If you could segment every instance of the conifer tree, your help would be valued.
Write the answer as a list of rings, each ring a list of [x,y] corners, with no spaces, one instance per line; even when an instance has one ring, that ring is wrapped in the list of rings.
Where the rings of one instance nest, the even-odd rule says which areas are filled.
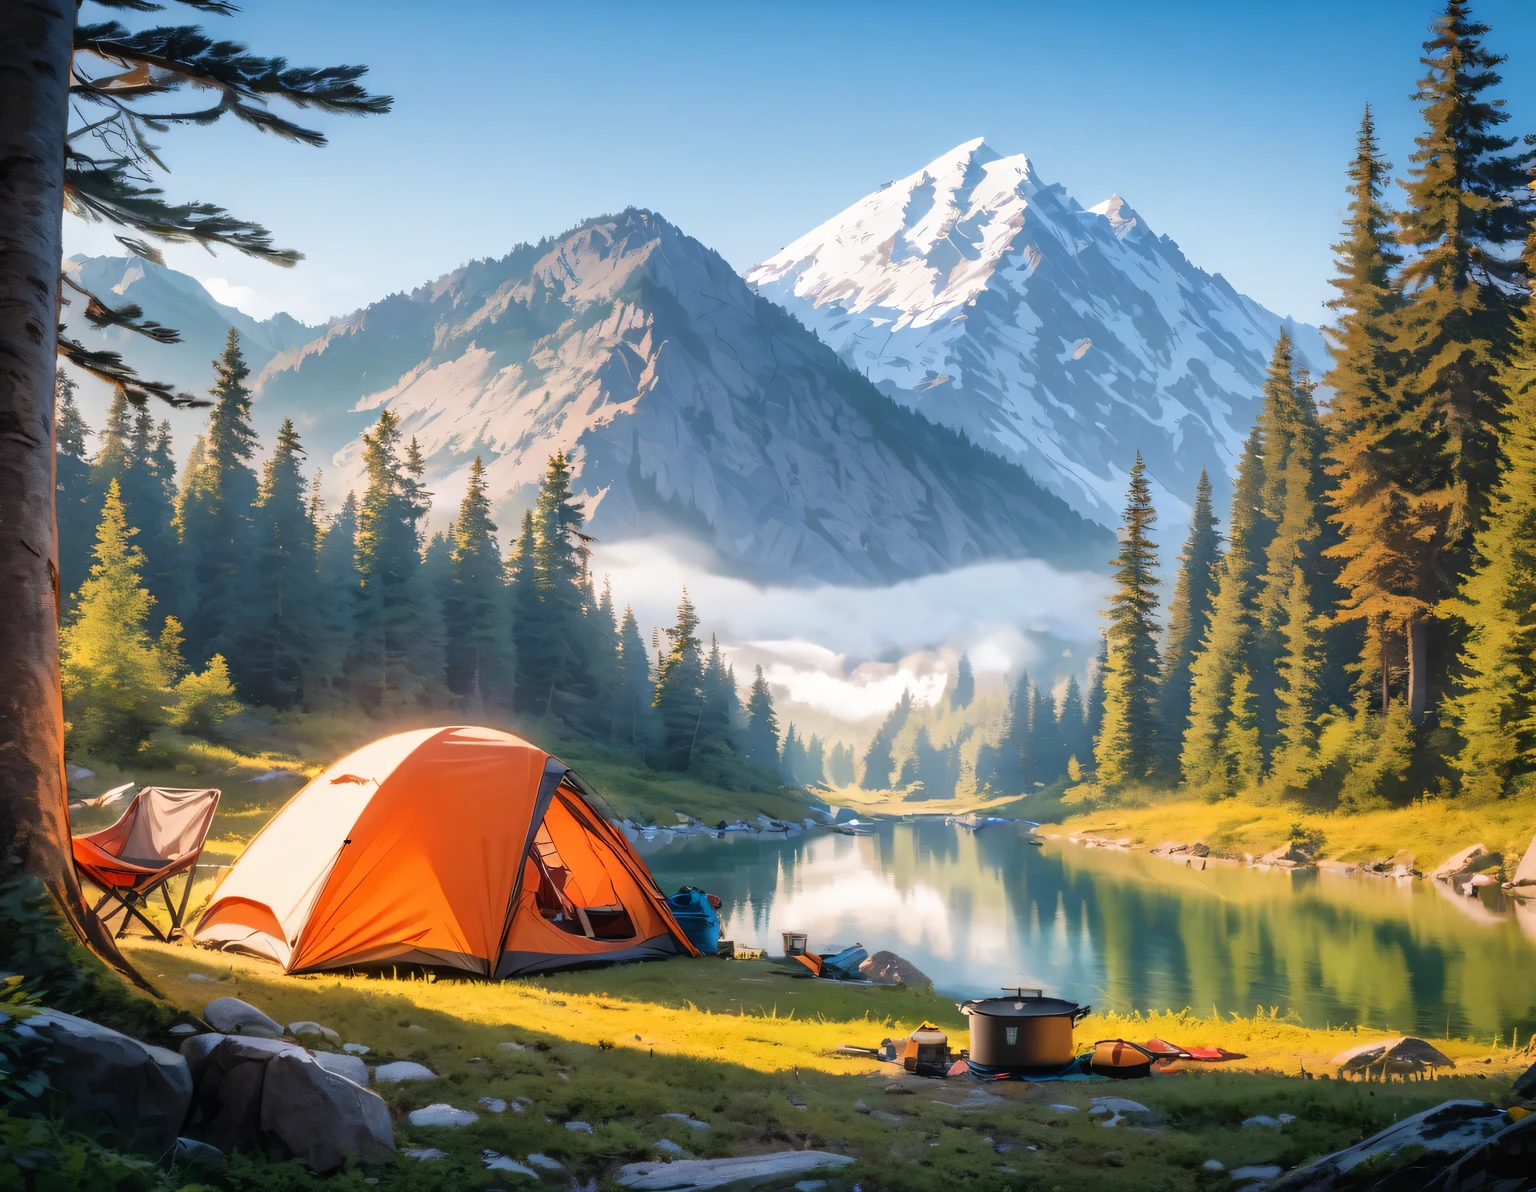
[[[259,483],[250,462],[255,455],[256,435],[250,421],[251,393],[246,384],[250,372],[240,349],[238,333],[232,329],[222,355],[215,363],[215,383],[210,392],[214,400],[199,466],[189,473],[178,511],[178,530],[190,587],[184,620],[189,657],[203,660],[218,652],[228,658],[238,655],[236,635],[244,620],[245,571],[252,550],[252,517]],[[236,669],[236,681],[243,684],[244,676]]]
[[[132,760],[153,729],[166,721],[167,678],[161,653],[149,633],[148,624],[153,598],[141,584],[142,554],[131,541],[136,531],[127,523],[117,480],[109,482],[93,551],[95,561],[61,639],[63,689],[69,718],[68,738],[70,750],[125,763]]]
[[[1201,469],[1188,536],[1179,560],[1180,564],[1170,615],[1167,653],[1159,701],[1160,738],[1169,770],[1176,776],[1178,769],[1178,756],[1189,718],[1193,662],[1209,627],[1221,556],[1218,523],[1212,505],[1212,487],[1205,469]]]
[[[539,609],[537,581],[536,534],[532,510],[525,510],[518,537],[507,559],[508,597],[512,630],[514,673],[514,706],[523,711],[532,710],[537,692],[542,686],[532,664],[541,648],[536,639],[545,631]]]
[[[761,665],[757,665],[746,705],[746,726],[743,742],[743,753],[750,762],[771,772],[778,772],[780,751],[778,725],[770,687],[764,675]]]
[[[1407,496],[1406,520],[1420,549],[1394,559],[1405,573],[1386,585],[1381,600],[1361,599],[1364,606],[1385,605],[1388,616],[1407,629],[1409,715],[1417,719],[1429,708],[1431,671],[1443,682],[1446,661],[1432,657],[1445,635],[1430,628],[1438,605],[1472,564],[1472,538],[1482,526],[1499,471],[1498,432],[1506,399],[1498,377],[1515,343],[1514,324],[1526,278],[1523,260],[1508,250],[1528,232],[1532,196],[1526,185],[1531,152],[1514,152],[1517,141],[1498,132],[1511,116],[1489,92],[1501,82],[1497,67],[1505,60],[1482,45],[1488,26],[1472,18],[1467,0],[1448,0],[1420,59],[1427,70],[1413,97],[1421,103],[1425,127],[1416,140],[1398,223],[1405,259],[1398,282],[1405,300],[1394,318],[1393,350],[1402,361],[1394,396],[1399,412],[1393,443]]]
[[[1324,380],[1334,392],[1322,421],[1327,437],[1330,517],[1337,539],[1323,549],[1340,574],[1341,596],[1333,616],[1340,625],[1362,625],[1360,657],[1351,665],[1360,692],[1378,688],[1383,712],[1390,697],[1391,649],[1401,627],[1394,623],[1387,633],[1388,588],[1401,567],[1403,540],[1401,519],[1408,502],[1393,440],[1398,413],[1390,390],[1398,367],[1391,348],[1393,316],[1402,301],[1393,284],[1393,271],[1401,262],[1382,197],[1391,167],[1379,151],[1372,112],[1367,105],[1348,174],[1350,201],[1342,240],[1333,246],[1337,271],[1330,283],[1339,292],[1328,304],[1337,317],[1324,331],[1333,363]]]
[[[801,776],[804,770],[805,757],[803,740],[797,733],[792,721],[785,730],[780,761],[780,775],[785,783],[798,786],[803,780]]]
[[[251,553],[245,573],[244,618],[234,635],[239,647],[235,655],[242,688],[254,702],[274,707],[290,707],[303,702],[318,643],[316,629],[320,614],[320,593],[316,556],[316,529],[311,519],[307,483],[300,469],[305,453],[291,419],[283,420],[272,455],[265,464],[253,516]]]
[[[697,635],[699,618],[691,600],[684,588],[674,626],[667,628],[668,649],[659,666],[653,704],[659,718],[666,764],[672,769],[687,769],[697,744],[703,710],[703,663],[701,657],[701,643]]]
[[[1059,731],[1062,739],[1065,758],[1063,770],[1067,769],[1070,762],[1075,759],[1080,768],[1091,765],[1092,738],[1087,729],[1084,701],[1077,678],[1075,674],[1068,676],[1058,716]]]
[[[845,787],[853,785],[855,777],[854,759],[852,747],[845,743],[836,743],[827,756],[826,774],[829,782],[835,787]]]
[[[448,646],[447,677],[449,690],[468,698],[471,709],[507,700],[511,690],[511,639],[505,588],[505,576],[482,459],[478,455],[472,463],[465,493],[451,530],[451,580],[444,607]]]
[[[803,785],[818,784],[825,782],[825,744],[817,734],[812,734],[805,751],[805,765]]]
[[[354,637],[345,672],[355,699],[371,710],[386,711],[434,697],[442,690],[444,673],[443,632],[440,607],[423,571],[419,523],[427,511],[425,496],[400,457],[399,418],[386,408],[372,431],[363,434],[363,461],[368,483],[357,514],[356,559],[359,581],[354,619]]]
[[[1513,779],[1536,771],[1536,296],[1531,296],[1520,319],[1517,347],[1498,379],[1509,399],[1500,443],[1505,463],[1485,524],[1475,540],[1477,564],[1465,582],[1459,599],[1451,608],[1467,625],[1466,643],[1461,655],[1462,689],[1450,711],[1465,744],[1455,762],[1465,793],[1480,800],[1506,795]],[[1526,250],[1529,264],[1536,268],[1536,234],[1534,230]]]
[[[359,603],[360,578],[356,560],[357,502],[355,494],[349,491],[336,515],[317,534],[316,565],[317,611],[313,627],[314,643],[307,667],[306,698],[313,701],[344,702],[351,696],[345,680],[344,666],[354,635],[354,620]],[[311,520],[318,526],[317,515],[324,513],[315,496],[310,501]]]
[[[1262,506],[1266,460],[1259,426],[1254,426],[1239,462],[1229,521],[1229,545],[1219,567],[1210,623],[1202,646],[1192,662],[1191,709],[1181,756],[1181,769],[1187,786],[1213,796],[1234,793],[1237,780],[1231,765],[1232,752],[1226,738],[1234,716],[1234,684],[1240,672],[1251,697],[1251,664],[1257,629],[1256,605],[1259,582],[1273,528]]]
[[[525,710],[546,714],[559,712],[569,720],[580,720],[588,715],[595,694],[590,644],[583,621],[589,537],[581,530],[586,516],[571,490],[571,465],[562,451],[550,458],[533,512],[532,597],[516,609],[519,705]]]
[[[146,556],[144,583],[154,597],[160,617],[180,607],[183,583],[180,546],[175,526],[174,459],[170,448],[168,424],[157,429],[147,408],[139,408],[134,417],[128,468],[122,482],[125,508],[131,522],[139,531],[137,544]]]
[[[90,431],[80,413],[75,397],[77,386],[68,374],[61,370],[56,375],[55,398],[56,466],[59,582],[61,602],[67,609],[89,572],[92,540],[101,504],[94,499],[86,443]]]
[[[617,662],[619,699],[616,732],[618,739],[641,747],[649,741],[650,708],[654,691],[649,655],[632,608],[626,606],[618,629]]]
[[[1020,794],[1025,793],[1033,763],[1030,754],[1030,718],[1033,705],[1033,689],[1027,672],[1021,671],[1010,694],[1003,733],[988,773],[982,776],[983,780],[991,782],[1001,791]]]
[[[955,684],[951,693],[950,702],[952,708],[961,709],[968,708],[975,696],[975,681],[972,666],[967,653],[962,652],[958,662]]]
[[[734,743],[735,725],[739,715],[739,698],[736,692],[734,678],[726,663],[717,638],[712,633],[710,650],[706,656],[701,682],[701,693],[703,701],[702,716],[698,732],[698,743],[720,742],[731,748]]]
[[[608,739],[620,739],[619,721],[628,716],[628,703],[625,698],[619,668],[619,630],[610,577],[605,574],[601,594],[593,601],[590,580],[587,586],[587,636],[592,669],[594,698],[601,715],[593,722]]]
[[[1105,680],[1108,664],[1108,638],[1101,634],[1085,705],[1085,738],[1088,744],[1088,757],[1079,756],[1080,763],[1086,768],[1091,770],[1095,764],[1092,754],[1094,744],[1097,740],[1103,724],[1105,712]]]
[[[1094,747],[1099,782],[1110,789],[1149,779],[1158,764],[1156,710],[1159,669],[1157,646],[1156,545],[1149,536],[1157,520],[1139,451],[1133,468],[1114,575],[1116,586],[1107,615],[1109,652],[1104,682],[1104,717]]]
[[[1036,685],[1033,690],[1030,708],[1029,746],[1030,773],[1027,777],[1031,788],[1034,784],[1049,785],[1058,780],[1066,771],[1066,745],[1058,719],[1056,703],[1053,693],[1042,685]]]
[[[909,718],[913,708],[913,701],[909,690],[904,690],[901,698],[882,723],[871,742],[863,760],[863,773],[860,784],[865,790],[879,790],[889,788],[895,767],[894,752],[895,739]]]

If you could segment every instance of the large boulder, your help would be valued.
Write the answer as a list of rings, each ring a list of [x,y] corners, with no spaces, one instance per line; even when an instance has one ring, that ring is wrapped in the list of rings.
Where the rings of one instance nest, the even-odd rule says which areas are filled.
[[[1536,1064],[1532,1064],[1515,1082],[1512,1089],[1513,1094],[1517,1097],[1524,1100],[1536,1100]]]
[[[193,1096],[193,1081],[186,1061],[177,1053],[138,1041],[122,1033],[67,1013],[44,1009],[28,1016],[15,1027],[18,1034],[48,1041],[50,1056],[58,1062],[45,1069],[50,1083],[62,1104],[63,1119],[69,1125],[93,1134],[109,1145],[154,1154],[163,1153],[176,1143]]]
[[[877,951],[859,966],[860,975],[870,981],[894,984],[899,983],[918,990],[932,990],[933,981],[909,961],[890,951]]]
[[[1487,854],[1487,849],[1480,843],[1464,849],[1448,858],[1432,872],[1431,876],[1434,880],[1456,884],[1475,869],[1478,861]]]
[[[317,1051],[312,1053],[316,1063],[324,1069],[364,1087],[370,1083],[370,1072],[362,1059],[356,1056],[342,1053],[330,1053]]]
[[[1536,836],[1533,837],[1511,879],[1510,885],[1515,888],[1536,887]]]
[[[1521,1118],[1470,1150],[1426,1186],[1425,1192],[1524,1192],[1536,1185],[1536,1113]]]
[[[1488,1140],[1507,1125],[1506,1115],[1495,1106],[1472,1100],[1449,1101],[1398,1122],[1359,1143],[1290,1172],[1268,1188],[1267,1192],[1330,1192],[1343,1177],[1370,1159],[1378,1165],[1389,1164],[1390,1157],[1408,1148],[1421,1162],[1425,1156],[1442,1156],[1448,1162]]]
[[[196,1064],[196,1095],[192,1134],[224,1151],[264,1149],[273,1143],[319,1172],[334,1169],[354,1157],[366,1160],[380,1158],[394,1150],[387,1105],[375,1093],[325,1067],[301,1046],[276,1040],[229,1035],[206,1053]]]
[[[251,1035],[267,1038],[281,1038],[285,1032],[282,1026],[263,1012],[243,1001],[233,997],[220,997],[207,1004],[204,1013],[204,1020],[219,1033]]]
[[[1378,1075],[1419,1075],[1432,1068],[1455,1067],[1454,1062],[1426,1041],[1415,1037],[1397,1037],[1359,1045],[1335,1056],[1331,1062],[1339,1067],[1341,1074],[1372,1073]]]
[[[260,1109],[260,1128],[313,1170],[321,1173],[343,1166],[351,1157],[366,1161],[393,1156],[394,1144],[388,1106],[377,1094],[318,1065],[312,1057],[287,1054],[274,1057],[266,1066]]]

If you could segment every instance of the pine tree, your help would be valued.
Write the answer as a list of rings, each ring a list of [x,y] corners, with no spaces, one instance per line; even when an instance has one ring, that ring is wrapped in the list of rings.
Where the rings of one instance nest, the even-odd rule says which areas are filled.
[[[347,678],[356,699],[368,708],[384,711],[433,699],[442,691],[444,672],[442,613],[422,568],[420,522],[427,511],[425,495],[399,456],[399,418],[385,408],[373,430],[364,434],[363,461],[368,483],[357,515],[356,558],[359,577],[352,648],[347,665]]]
[[[1363,650],[1353,669],[1360,692],[1379,686],[1382,711],[1390,697],[1391,652],[1385,631],[1385,588],[1400,567],[1401,554],[1388,545],[1403,546],[1399,516],[1407,504],[1392,439],[1398,414],[1389,390],[1398,366],[1391,349],[1392,319],[1401,302],[1391,276],[1401,262],[1382,197],[1392,165],[1380,155],[1371,108],[1367,105],[1348,174],[1350,201],[1343,237],[1334,247],[1337,273],[1330,283],[1339,293],[1328,305],[1338,317],[1325,331],[1333,366],[1324,379],[1334,392],[1322,421],[1327,437],[1330,517],[1337,539],[1324,550],[1339,572],[1343,592],[1334,616],[1339,624],[1365,624],[1368,631],[1358,634]]]
[[[255,454],[256,436],[250,422],[251,394],[245,383],[250,374],[235,331],[231,330],[224,352],[215,364],[215,384],[210,392],[214,400],[199,467],[189,473],[178,511],[178,529],[190,587],[184,619],[190,657],[204,660],[216,652],[233,659],[239,654],[236,636],[245,620],[245,571],[251,556],[253,507],[258,493],[257,477],[249,462]],[[236,683],[243,685],[246,677],[239,665],[235,669]]]
[[[955,684],[950,699],[951,708],[962,709],[969,707],[975,696],[975,683],[973,669],[967,653],[962,652],[958,662]]]
[[[778,769],[780,748],[778,725],[770,687],[759,664],[755,671],[746,706],[746,727],[743,743],[743,753],[751,763],[775,773]]]
[[[1034,761],[1030,756],[1030,718],[1033,705],[1033,689],[1027,672],[1021,672],[1010,694],[1003,732],[990,766],[990,772],[979,776],[979,780],[992,783],[998,790],[1013,794],[1024,794],[1029,788]]]
[[[617,657],[619,703],[616,721],[616,737],[632,745],[643,746],[650,741],[650,708],[654,690],[648,652],[632,608],[627,605],[618,628]]]
[[[467,488],[451,531],[451,581],[443,609],[448,641],[447,678],[449,690],[468,698],[471,708],[507,701],[511,693],[511,637],[507,613],[506,582],[482,459],[478,455],[471,466]]]
[[[1264,776],[1264,756],[1261,741],[1257,702],[1247,667],[1240,667],[1232,677],[1230,704],[1230,721],[1221,739],[1221,767],[1229,780],[1221,787],[1208,787],[1206,793],[1212,797],[1238,790],[1257,788]]]
[[[167,678],[161,654],[149,633],[148,624],[153,598],[141,584],[142,554],[131,540],[137,532],[127,523],[117,481],[109,482],[93,551],[95,563],[80,590],[75,609],[60,639],[63,688],[69,719],[68,743],[72,752],[103,757],[125,763],[132,760],[153,729],[166,721]]]
[[[305,699],[306,679],[316,651],[320,596],[316,557],[316,529],[310,517],[308,487],[300,469],[305,453],[291,419],[284,419],[271,457],[266,461],[253,515],[251,547],[244,598],[245,618],[234,634],[242,688],[254,702],[274,707],[291,707]]]
[[[1115,574],[1116,588],[1107,614],[1109,655],[1104,682],[1104,717],[1095,746],[1096,769],[1100,783],[1111,789],[1151,778],[1157,765],[1156,707],[1159,670],[1157,647],[1156,545],[1149,536],[1157,520],[1139,451],[1133,467]]]
[[[780,760],[780,775],[785,783],[798,786],[802,781],[805,760],[803,739],[797,734],[794,722],[790,722],[785,732]]]
[[[1030,704],[1029,757],[1031,763],[1030,786],[1051,784],[1059,780],[1066,771],[1067,756],[1065,743],[1058,718],[1056,701],[1052,692],[1042,685],[1035,685]]]
[[[356,561],[357,533],[357,501],[354,493],[349,491],[339,511],[318,537],[316,560],[318,609],[313,628],[315,642],[307,667],[308,677],[306,694],[309,699],[343,703],[349,696],[343,668],[355,634],[354,619],[359,606],[361,580]],[[317,501],[311,498],[311,519],[319,511]]]
[[[1101,634],[1085,705],[1085,738],[1089,747],[1087,756],[1079,756],[1080,764],[1089,769],[1094,767],[1093,749],[1103,725],[1105,714],[1105,680],[1108,667],[1108,638]]]
[[[1092,749],[1092,737],[1087,730],[1084,701],[1076,675],[1069,675],[1064,691],[1058,715],[1058,725],[1066,758],[1064,770],[1069,768],[1071,761],[1075,760],[1080,768],[1091,763]]]
[[[685,769],[691,761],[697,742],[703,711],[703,667],[700,655],[701,643],[697,635],[699,619],[685,588],[678,608],[676,624],[664,630],[670,645],[659,666],[653,704],[659,718],[666,764],[673,769]]]
[[[1220,537],[1212,504],[1212,488],[1206,470],[1202,469],[1197,486],[1189,533],[1179,560],[1180,564],[1170,616],[1165,669],[1159,697],[1159,731],[1167,768],[1177,776],[1179,750],[1189,720],[1193,662],[1209,626],[1220,560]]]
[[[519,707],[545,715],[557,712],[570,721],[589,719],[595,694],[590,644],[583,623],[589,537],[581,530],[586,516],[571,490],[571,465],[561,451],[549,460],[532,517],[534,531],[532,598],[516,610]]]
[[[1532,196],[1526,185],[1531,152],[1511,152],[1518,142],[1497,131],[1511,116],[1488,92],[1502,81],[1496,68],[1505,60],[1482,46],[1488,26],[1472,18],[1467,0],[1449,0],[1424,46],[1426,71],[1413,98],[1421,102],[1425,128],[1415,141],[1398,235],[1406,254],[1398,281],[1405,301],[1394,317],[1393,349],[1403,362],[1394,395],[1399,412],[1393,442],[1406,495],[1406,521],[1421,549],[1396,558],[1404,573],[1384,586],[1383,599],[1361,601],[1368,607],[1381,604],[1390,619],[1407,629],[1409,714],[1417,719],[1429,708],[1431,672],[1442,682],[1445,664],[1432,657],[1446,636],[1430,629],[1439,601],[1449,596],[1472,563],[1472,538],[1482,526],[1499,471],[1498,432],[1506,399],[1498,376],[1515,343],[1514,324],[1526,278],[1523,259],[1507,250],[1524,239],[1529,227]]]
[[[712,633],[710,649],[706,657],[701,683],[703,706],[698,735],[699,744],[718,742],[730,748],[734,747],[735,729],[740,709],[733,675],[726,663],[717,639]]]
[[[834,745],[827,758],[826,774],[830,784],[837,787],[845,787],[853,785],[855,777],[854,760],[852,747],[844,742]]]
[[[863,760],[863,773],[860,785],[865,790],[880,790],[889,788],[895,767],[894,752],[895,739],[905,724],[913,709],[913,701],[909,690],[904,690],[901,698],[882,723],[871,742]]]
[[[142,580],[157,603],[151,617],[170,611],[180,594],[178,549],[172,523],[175,510],[159,472],[154,424],[146,408],[134,411],[120,391],[112,399],[106,426],[100,438],[100,448],[90,467],[90,485],[94,495],[92,515],[98,515],[108,487],[117,482],[127,522],[136,529],[136,546],[145,557]]]
[[[55,382],[55,416],[59,583],[61,601],[66,609],[89,573],[92,539],[100,508],[99,502],[94,500],[86,444],[90,431],[82,417],[75,399],[77,386],[68,374],[60,369]]]
[[[813,733],[805,750],[805,764],[803,784],[808,785],[824,783],[826,778],[825,767],[826,763],[825,744],[819,736]]]
[[[1492,498],[1486,524],[1476,537],[1477,564],[1465,582],[1459,599],[1451,608],[1467,625],[1466,643],[1460,657],[1463,689],[1450,710],[1465,744],[1455,762],[1465,793],[1480,800],[1503,796],[1514,778],[1536,772],[1536,297],[1529,297],[1519,323],[1519,345],[1498,379],[1510,399],[1500,442],[1505,466]],[[1527,247],[1528,261],[1536,269],[1536,235],[1534,231]]]
[[[1260,428],[1256,424],[1246,443],[1239,464],[1229,520],[1229,545],[1219,567],[1210,623],[1201,648],[1192,661],[1191,710],[1179,764],[1188,787],[1212,796],[1234,794],[1236,779],[1226,736],[1234,715],[1234,684],[1239,673],[1249,677],[1257,629],[1256,605],[1259,582],[1274,528],[1264,510],[1265,460]]]
[[[601,593],[594,602],[590,597],[590,582],[588,586],[587,633],[593,676],[595,703],[601,718],[595,721],[601,735],[610,740],[620,740],[620,721],[627,720],[629,708],[621,678],[619,660],[619,630],[610,576],[605,574]]]
[[[512,629],[514,677],[514,707],[525,711],[533,708],[536,693],[543,688],[532,663],[542,648],[539,640],[545,630],[540,615],[537,581],[536,534],[532,510],[525,510],[519,534],[506,562],[508,581],[508,599]]]

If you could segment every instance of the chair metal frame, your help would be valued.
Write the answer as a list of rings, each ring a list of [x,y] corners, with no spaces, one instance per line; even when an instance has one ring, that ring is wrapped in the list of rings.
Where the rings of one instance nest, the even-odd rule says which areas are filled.
[[[199,859],[206,842],[222,792],[213,789],[209,809],[195,847],[161,866],[147,866],[123,859],[102,847],[101,838],[107,838],[138,812],[140,802],[150,793],[187,794],[195,792],[178,789],[149,787],[141,789],[116,823],[98,832],[71,838],[76,866],[81,877],[104,892],[91,910],[108,928],[121,910],[123,918],[114,938],[123,939],[135,918],[160,942],[169,943],[186,930],[183,925]],[[163,932],[144,912],[157,889],[163,897],[171,922],[169,930]],[[170,884],[178,875],[185,878],[179,902],[173,902]],[[132,877],[132,881],[120,883],[109,881],[97,871]],[[92,851],[100,855],[99,861],[89,856]]]

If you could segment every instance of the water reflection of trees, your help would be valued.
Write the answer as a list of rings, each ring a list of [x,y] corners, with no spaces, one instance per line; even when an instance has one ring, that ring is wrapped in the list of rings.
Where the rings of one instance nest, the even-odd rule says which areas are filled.
[[[972,832],[928,822],[885,826],[873,837],[812,836],[681,842],[648,858],[662,880],[685,880],[725,895],[759,941],[775,943],[777,930],[815,928],[829,942],[849,942],[863,932],[867,947],[900,946],[947,991],[973,993],[1021,981],[1110,1008],[1181,1008],[1249,1013],[1258,1005],[1296,1011],[1308,1023],[1355,1023],[1407,1031],[1479,1035],[1536,1028],[1536,952],[1512,916],[1437,895],[1422,882],[1411,885],[1308,871],[1290,874],[1216,865],[1201,871],[1149,856],[1061,845],[1035,850],[1011,827]],[[806,923],[781,923],[775,909],[788,907]]]

